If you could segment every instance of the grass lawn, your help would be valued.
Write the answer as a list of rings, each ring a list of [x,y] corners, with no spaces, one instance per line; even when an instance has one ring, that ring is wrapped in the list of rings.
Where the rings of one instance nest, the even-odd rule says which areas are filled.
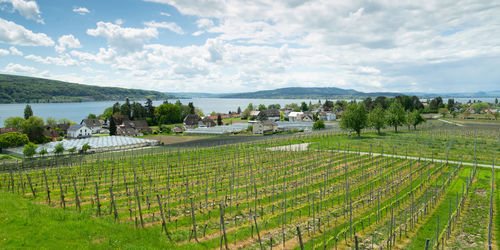
[[[17,195],[0,192],[0,244],[3,249],[24,248],[45,248],[49,249],[66,248],[100,249],[109,248],[145,249],[160,248],[173,248],[166,236],[156,229],[148,229],[136,230],[128,225],[115,223],[110,217],[104,218],[92,218],[88,213],[78,213],[71,209],[52,208],[46,205],[36,204]]]

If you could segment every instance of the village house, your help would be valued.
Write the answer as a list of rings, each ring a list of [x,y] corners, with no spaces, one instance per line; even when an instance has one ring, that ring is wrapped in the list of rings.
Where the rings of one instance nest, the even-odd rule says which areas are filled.
[[[102,133],[102,124],[100,120],[98,119],[83,119],[80,124],[85,124],[85,126],[86,126],[92,130],[92,134],[98,134]]]
[[[57,141],[59,138],[60,137],[59,132],[53,129],[49,129],[51,130],[46,130],[43,132],[44,136],[50,137],[52,141]]]
[[[252,118],[256,118],[260,113],[260,111],[256,110],[252,110],[254,111],[250,111],[249,117]]]
[[[335,121],[336,119],[336,114],[331,112],[320,112],[319,114],[320,118],[324,121]]]
[[[183,129],[179,126],[175,126],[173,129],[173,131],[175,134],[179,134],[183,133]]]
[[[123,124],[119,125],[117,128],[117,135],[130,136],[141,136],[145,134],[151,134],[152,130],[148,125],[146,121],[144,120],[131,120],[133,121],[126,119],[128,120],[123,120]]]
[[[298,116],[296,121],[308,122],[312,122],[314,121],[314,117],[313,117],[312,113],[309,112],[305,112],[299,115]]]
[[[213,127],[217,126],[216,122],[212,119],[209,117],[205,117],[199,122],[199,126],[209,127]]]
[[[298,121],[299,116],[304,114],[302,113],[304,112],[290,112],[288,116],[290,122],[294,122]]]
[[[278,126],[276,122],[269,120],[265,120],[255,123],[253,126],[253,134],[260,134],[273,133],[278,131]]]
[[[91,129],[86,126],[83,124],[75,124],[68,129],[67,133],[67,137],[71,139],[77,139],[91,137],[92,133]]]
[[[17,128],[0,128],[0,134],[2,134],[12,132],[17,132]]]
[[[185,117],[183,122],[184,128],[188,129],[192,129],[196,128],[201,120],[201,119],[198,115],[194,114],[190,114]]]
[[[280,111],[277,109],[269,109],[262,111],[259,115],[264,117],[268,120],[275,121],[279,121],[280,119]]]

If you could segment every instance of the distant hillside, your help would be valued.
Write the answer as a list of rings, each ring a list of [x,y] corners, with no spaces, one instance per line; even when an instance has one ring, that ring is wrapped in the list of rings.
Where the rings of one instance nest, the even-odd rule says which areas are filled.
[[[267,90],[252,92],[240,93],[226,94],[222,94],[217,97],[224,98],[242,98],[283,99],[305,99],[328,98],[350,98],[365,97],[388,96],[393,96],[400,95],[397,93],[385,92],[381,92],[367,93],[361,92],[351,89],[344,89],[333,87],[292,87],[288,88],[283,88],[272,90]]]
[[[53,80],[38,78],[12,75],[0,74],[0,103],[53,102],[73,102],[94,101],[117,100],[123,100],[127,97],[133,99],[144,99],[148,98],[155,99],[162,99],[173,98],[173,96],[159,92],[146,90],[111,87],[101,87]]]

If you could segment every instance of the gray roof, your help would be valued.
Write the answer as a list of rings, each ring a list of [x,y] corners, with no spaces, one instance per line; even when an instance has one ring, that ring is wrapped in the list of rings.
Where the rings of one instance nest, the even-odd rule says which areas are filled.
[[[68,131],[76,131],[85,126],[86,125],[80,124],[75,124],[69,128]]]
[[[99,119],[83,119],[81,123],[79,124],[84,124],[88,127],[90,128],[91,127],[101,127],[102,125]]]
[[[280,111],[277,109],[268,109],[263,111],[264,115],[266,115],[268,117],[280,117]]]

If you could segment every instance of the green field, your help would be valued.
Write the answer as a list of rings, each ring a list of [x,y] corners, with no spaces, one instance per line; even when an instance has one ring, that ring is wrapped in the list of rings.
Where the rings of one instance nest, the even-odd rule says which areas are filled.
[[[1,244],[5,248],[144,248],[211,249],[223,247],[253,249],[274,247],[292,249],[334,248],[343,249],[355,248],[356,238],[360,249],[378,248],[423,249],[428,239],[431,247],[459,248],[487,249],[490,202],[493,201],[492,233],[493,247],[498,250],[500,239],[499,189],[500,171],[496,170],[492,196],[492,168],[476,166],[475,162],[491,165],[500,150],[499,129],[494,127],[457,127],[432,120],[420,129],[395,133],[388,129],[381,135],[371,132],[363,133],[361,138],[350,138],[346,133],[326,131],[298,136],[278,137],[257,141],[201,148],[181,149],[164,147],[122,152],[111,152],[73,157],[69,160],[55,161],[48,168],[36,161],[26,162],[16,170],[0,173],[0,226]],[[307,150],[298,151],[273,147],[309,143]]]

